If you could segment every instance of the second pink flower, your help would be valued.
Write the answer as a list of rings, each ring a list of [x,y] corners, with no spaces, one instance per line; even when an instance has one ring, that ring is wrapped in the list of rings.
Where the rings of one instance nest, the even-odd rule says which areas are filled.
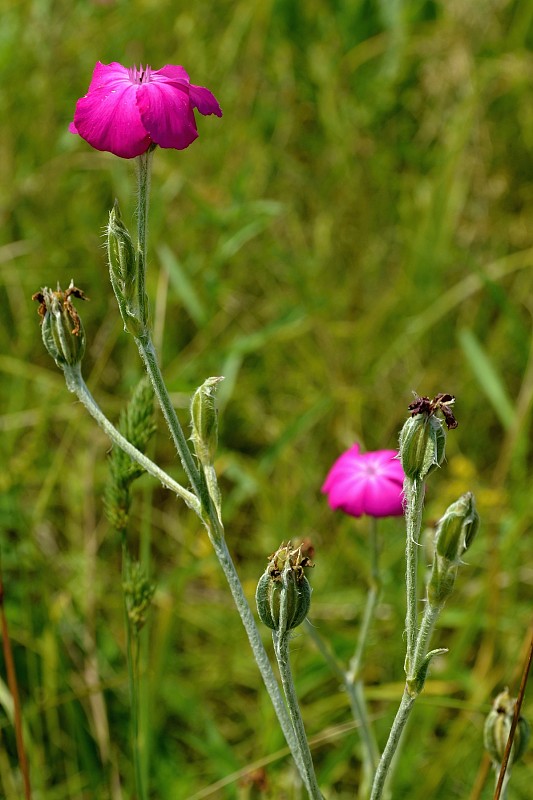
[[[340,456],[332,466],[321,491],[328,495],[328,501],[331,508],[339,509],[352,516],[359,517],[366,514],[374,517],[399,516],[403,514],[403,489],[404,473],[396,451],[392,450],[382,450],[360,454],[360,447],[356,444]]]

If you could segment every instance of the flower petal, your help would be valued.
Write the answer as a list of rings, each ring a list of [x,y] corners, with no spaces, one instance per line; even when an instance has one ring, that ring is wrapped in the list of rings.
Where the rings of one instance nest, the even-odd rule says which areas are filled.
[[[177,81],[162,80],[157,78],[157,73],[152,73],[150,82],[139,86],[137,96],[138,108],[143,125],[153,141],[163,148],[185,149],[197,138],[198,134],[192,108],[189,97],[187,85]]]
[[[364,496],[364,503],[365,513],[373,517],[399,516],[403,514],[403,505],[402,488],[395,483],[383,478],[366,483]]]
[[[153,70],[150,77],[152,81],[157,80],[157,76],[166,79],[167,82],[172,83],[172,82],[181,84],[187,88],[190,84],[190,79],[188,74],[184,67],[177,65],[166,65],[158,70]]]
[[[128,74],[128,70],[115,62],[106,66],[98,62],[95,68],[88,93],[78,101],[73,122],[68,129],[77,133],[96,149],[111,152],[121,157],[130,158],[137,156],[146,151],[152,142],[142,123],[137,104],[137,94],[141,85],[132,83]]]
[[[194,85],[190,84],[190,79],[188,74],[184,68],[180,66],[166,65],[161,69],[152,73],[151,79],[153,80],[156,75],[166,78],[171,82],[188,86],[190,101],[193,108],[197,108],[202,115],[209,115],[214,114],[220,118],[222,114],[219,103],[211,92],[204,87]]]
[[[203,115],[210,115],[214,114],[219,117],[222,117],[222,111],[218,102],[212,93],[206,87],[196,86],[191,84],[189,93],[192,105]]]
[[[339,509],[348,514],[355,517],[360,517],[365,513],[363,492],[361,490],[361,486],[356,483],[353,479],[345,479],[337,481],[332,487],[328,494],[328,503],[333,510]]]

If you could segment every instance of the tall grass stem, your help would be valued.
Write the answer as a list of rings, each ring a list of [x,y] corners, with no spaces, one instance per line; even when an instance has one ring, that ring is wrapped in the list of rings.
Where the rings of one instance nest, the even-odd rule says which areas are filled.
[[[131,716],[130,722],[131,728],[131,741],[136,791],[139,800],[148,800],[142,774],[142,761],[139,731],[139,712],[140,708],[139,679],[139,644],[137,632],[133,628],[129,618],[126,595],[124,589],[129,576],[129,558],[125,538],[122,540],[122,575],[125,631],[126,637],[126,655],[128,675],[128,684],[130,700]]]
[[[526,687],[533,659],[533,632],[526,657],[522,674],[521,681],[514,710],[513,717],[505,750],[497,781],[493,800],[505,799],[509,773],[508,770],[510,757],[515,734],[519,721],[521,709],[525,694]]]
[[[2,644],[7,676],[7,681],[13,704],[13,711],[16,746],[20,769],[24,787],[24,794],[25,800],[31,800],[31,788],[29,770],[29,766],[24,743],[21,707],[16,673],[7,619],[4,606],[4,589],[2,567],[0,554],[0,625],[2,637]]]
[[[380,755],[374,732],[368,716],[363,682],[360,678],[360,672],[370,628],[378,601],[381,585],[379,566],[379,542],[376,517],[369,517],[368,542],[370,557],[370,582],[364,611],[355,652],[350,662],[349,669],[346,674],[344,683],[349,695],[353,715],[360,723],[359,733],[362,747],[363,777],[359,793],[359,797],[366,797],[373,776],[377,768]]]

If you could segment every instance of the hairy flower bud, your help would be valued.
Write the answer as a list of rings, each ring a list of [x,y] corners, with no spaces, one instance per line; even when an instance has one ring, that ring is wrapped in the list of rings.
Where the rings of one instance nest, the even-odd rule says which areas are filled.
[[[113,207],[109,214],[109,222],[107,228],[107,248],[111,278],[114,285],[116,283],[123,296],[131,299],[133,295],[133,289],[136,273],[136,258],[135,249],[130,234],[121,217],[118,201],[115,200]]]
[[[34,294],[32,298],[40,303],[39,308],[39,313],[42,318],[42,336],[45,347],[60,368],[75,366],[81,362],[85,351],[85,336],[81,320],[72,302],[73,297],[83,300],[87,299],[82,290],[78,289],[71,280],[69,288],[63,292],[58,285],[56,292],[46,287]]]
[[[400,433],[399,446],[401,462],[405,474],[409,479],[423,481],[436,468],[442,464],[445,454],[446,434],[441,420],[434,416],[418,415],[407,419]]]
[[[135,336],[141,335],[146,321],[138,307],[137,285],[139,265],[134,245],[130,234],[121,217],[118,201],[115,200],[114,206],[109,215],[109,222],[107,228],[107,250],[111,283],[118,302],[120,312],[126,329]],[[146,310],[148,302],[146,297],[142,303]]]
[[[471,545],[479,527],[479,516],[475,506],[474,495],[468,491],[449,507],[437,525],[435,536],[435,550],[431,574],[427,587],[427,598],[430,605],[434,607],[442,607],[452,592],[458,569],[461,563],[461,557]]]
[[[302,546],[293,550],[290,541],[286,545],[282,544],[278,550],[271,556],[267,569],[258,582],[256,593],[256,600],[259,617],[266,626],[280,633],[284,633],[300,625],[306,617],[310,607],[312,589],[304,573],[304,568],[313,566],[307,556],[302,555]],[[286,619],[282,631],[282,607],[284,603],[286,607]]]
[[[484,727],[484,744],[495,766],[499,767],[503,759],[511,727],[515,709],[516,699],[511,697],[507,689],[495,698],[492,709],[487,716]],[[530,736],[530,727],[528,723],[523,717],[519,717],[511,752],[509,764],[517,762],[526,750]]]
[[[437,525],[435,540],[436,551],[439,556],[452,563],[459,564],[461,557],[471,545],[479,527],[479,516],[476,509],[474,497],[471,492],[467,492],[449,507]]]
[[[218,440],[218,416],[215,401],[216,390],[223,377],[210,377],[195,391],[190,406],[192,434],[191,439],[195,452],[202,466],[212,465],[215,456]]]

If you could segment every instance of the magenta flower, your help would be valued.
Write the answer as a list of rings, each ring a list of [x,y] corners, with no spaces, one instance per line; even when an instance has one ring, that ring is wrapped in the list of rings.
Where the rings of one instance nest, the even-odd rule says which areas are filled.
[[[216,98],[208,89],[191,84],[187,73],[183,67],[168,65],[159,70],[148,68],[127,68],[116,62],[107,65],[97,62],[87,94],[77,101],[73,122],[69,126],[70,132],[78,134],[96,149],[110,152],[124,158],[133,158],[146,152],[153,143],[164,148],[185,149],[198,137],[194,112],[194,108],[204,115],[214,114],[221,117],[222,112]]]
[[[358,445],[356,444],[340,456],[332,466],[321,491],[328,495],[328,501],[331,508],[340,509],[351,516],[359,517],[364,514],[375,517],[398,516],[403,514],[403,491],[404,472],[395,450],[383,450],[361,454]]]

